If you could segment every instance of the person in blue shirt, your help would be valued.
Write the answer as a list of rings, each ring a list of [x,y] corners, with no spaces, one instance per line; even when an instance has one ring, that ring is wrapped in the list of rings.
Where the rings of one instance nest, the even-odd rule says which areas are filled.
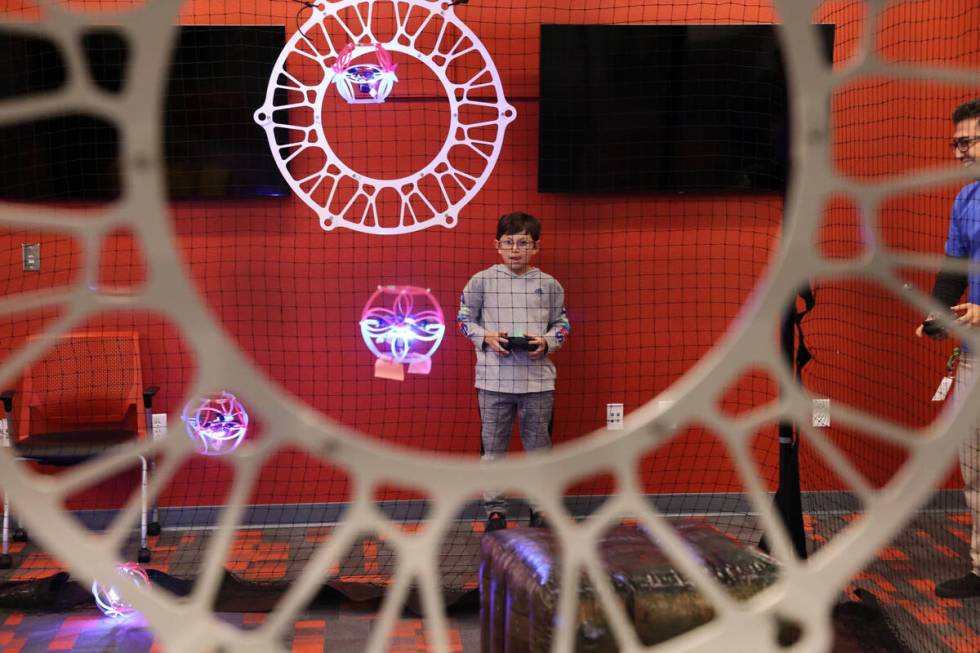
[[[962,443],[959,452],[960,469],[963,478],[965,499],[971,516],[972,532],[970,551],[971,568],[964,576],[944,581],[936,585],[936,594],[941,597],[952,598],[980,597],[980,425],[976,425],[972,434]],[[963,186],[953,203],[945,252],[948,258],[980,261],[980,180]],[[957,322],[973,327],[980,326],[980,274],[970,274],[942,269],[936,277],[932,294],[937,301],[946,306],[957,316]],[[980,98],[957,106],[952,115],[954,133],[950,144],[955,158],[965,166],[974,166],[980,151]],[[975,353],[964,347],[958,364],[954,389],[954,401],[962,401],[975,376]],[[922,337],[925,328],[921,324],[916,330],[916,335]],[[961,301],[966,290],[966,301]]]

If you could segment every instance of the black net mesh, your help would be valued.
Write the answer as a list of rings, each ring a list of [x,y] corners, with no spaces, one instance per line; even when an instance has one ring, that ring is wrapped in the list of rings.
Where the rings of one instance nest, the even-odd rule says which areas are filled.
[[[211,319],[254,367],[284,392],[297,412],[338,423],[369,443],[486,460],[610,436],[618,403],[626,417],[651,404],[702,360],[755,305],[754,290],[778,251],[792,172],[793,115],[775,9],[765,0],[656,2],[407,3],[185,2],[180,12],[157,108],[123,131],[103,105],[78,103],[71,89],[90,85],[105,102],[127,97],[145,49],[114,24],[130,2],[67,3],[107,17],[76,39],[56,40],[32,27],[47,11],[31,2],[5,2],[0,39],[0,201],[44,212],[44,228],[7,218],[0,234],[0,353],[7,362],[29,350],[38,355],[11,378],[10,443],[32,474],[63,474],[131,438],[134,456],[97,483],[73,485],[63,507],[91,532],[132,530],[117,542],[122,557],[183,580],[199,577],[221,520],[236,523],[221,564],[238,579],[280,589],[298,578],[345,518],[357,492],[369,492],[376,507],[404,532],[425,530],[433,497],[379,470],[369,490],[358,485],[359,471],[289,439],[291,423],[274,423],[252,384],[202,368],[189,337],[168,313]],[[802,510],[787,516],[812,556],[837,540],[865,511],[847,474],[813,444],[815,431],[835,446],[866,486],[886,491],[917,451],[835,419],[842,405],[928,437],[945,404],[930,399],[956,341],[915,338],[923,314],[908,299],[931,289],[936,269],[911,255],[943,253],[953,201],[964,182],[936,184],[870,201],[861,188],[956,165],[948,146],[953,108],[980,95],[980,86],[879,72],[847,78],[827,98],[830,168],[850,189],[820,196],[824,216],[812,248],[841,265],[861,260],[873,245],[907,257],[890,263],[908,283],[900,295],[869,276],[829,272],[768,327],[790,366],[802,364],[802,387],[829,405],[829,423],[814,427],[763,420],[740,441],[763,490],[790,493],[799,483]],[[974,650],[977,616],[954,601],[935,605],[935,583],[969,572],[971,522],[960,473],[952,466],[929,502],[844,592],[871,591],[912,650]],[[732,446],[705,415],[652,438],[630,467],[631,483],[670,519],[705,522],[752,551],[770,546]],[[886,64],[954,71],[980,66],[980,9],[968,0],[892,3],[877,14],[856,0],[820,3],[812,15],[814,55],[842,71],[859,59],[861,42]],[[511,528],[529,528],[559,517],[583,521],[625,488],[612,469],[588,474],[561,489],[565,515],[548,514],[518,483],[470,496],[440,543],[441,586],[452,601],[477,588],[481,538],[495,512]],[[338,563],[314,573],[356,599],[384,594],[399,556],[380,533],[366,532],[348,543]],[[133,193],[149,193],[165,205],[167,232],[145,231],[172,240],[189,283],[186,294],[163,307],[126,304],[159,280],[150,273],[165,244],[134,233]],[[779,382],[764,368],[742,373],[712,410],[734,422],[781,399]],[[4,583],[43,578],[63,568],[17,524],[13,510]],[[246,474],[223,457],[237,446],[259,450],[274,435],[287,437]],[[146,447],[156,437],[182,437],[185,429],[199,453],[179,460]],[[82,319],[65,322],[63,314],[86,288],[98,299]],[[227,511],[236,484],[245,484],[243,510]],[[144,463],[150,485],[145,512],[139,502]],[[541,225],[515,217],[500,228],[501,215],[534,215]]]

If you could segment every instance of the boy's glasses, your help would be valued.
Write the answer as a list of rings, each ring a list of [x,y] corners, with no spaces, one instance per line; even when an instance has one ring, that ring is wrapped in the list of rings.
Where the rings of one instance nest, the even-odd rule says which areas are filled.
[[[507,250],[515,248],[522,250],[533,248],[534,242],[532,239],[516,239],[505,238],[497,242],[497,248]]]
[[[976,142],[980,141],[980,136],[975,137],[960,137],[951,139],[949,144],[951,150],[960,152],[965,154],[972,146]]]

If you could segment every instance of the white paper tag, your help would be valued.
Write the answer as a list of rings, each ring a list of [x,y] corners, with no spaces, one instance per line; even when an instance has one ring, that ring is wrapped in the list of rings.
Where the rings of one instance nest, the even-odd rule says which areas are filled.
[[[941,381],[936,390],[932,398],[932,401],[942,401],[946,399],[953,382],[953,376],[945,376]]]

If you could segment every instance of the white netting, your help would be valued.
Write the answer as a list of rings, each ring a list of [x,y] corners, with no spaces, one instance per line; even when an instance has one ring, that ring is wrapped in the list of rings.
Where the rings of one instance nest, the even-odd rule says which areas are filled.
[[[212,609],[228,547],[263,464],[283,449],[297,450],[340,467],[351,476],[351,503],[332,535],[309,559],[307,569],[322,570],[333,566],[363,533],[376,533],[394,550],[399,563],[365,650],[382,652],[412,586],[419,589],[429,644],[437,651],[451,651],[438,575],[438,551],[463,502],[489,486],[518,487],[546,511],[563,547],[562,588],[555,651],[573,650],[575,591],[581,568],[594,580],[622,652],[642,649],[593,548],[594,540],[625,516],[634,518],[656,535],[664,549],[717,612],[712,623],[664,645],[670,651],[776,651],[778,621],[787,619],[804,627],[794,651],[827,651],[832,637],[827,614],[844,584],[875,557],[938,483],[980,410],[975,388],[961,411],[945,414],[922,429],[911,429],[846,406],[835,406],[834,420],[908,452],[907,464],[882,487],[874,487],[821,430],[810,427],[812,396],[792,377],[772,329],[803,285],[815,279],[857,278],[873,281],[924,314],[934,307],[923,293],[908,290],[904,268],[937,270],[942,258],[887,248],[874,217],[891,196],[968,179],[968,172],[951,166],[883,179],[855,180],[830,167],[831,132],[828,113],[833,91],[860,77],[888,76],[966,86],[980,84],[976,70],[894,64],[872,55],[876,21],[890,2],[868,2],[861,44],[847,66],[834,73],[821,62],[816,34],[809,26],[819,2],[775,1],[791,74],[793,184],[786,205],[786,225],[770,267],[725,337],[695,366],[663,394],[627,416],[623,431],[598,431],[540,457],[518,458],[487,465],[471,460],[413,452],[367,438],[317,412],[276,384],[228,337],[188,276],[164,197],[158,127],[145,117],[160,114],[162,73],[166,68],[174,31],[163,27],[178,24],[180,2],[153,2],[114,14],[90,14],[44,3],[40,20],[6,22],[5,29],[48,36],[65,54],[74,82],[45,96],[0,103],[0,123],[71,109],[99,116],[119,127],[124,188],[118,201],[100,210],[0,204],[0,221],[5,227],[63,233],[81,242],[82,270],[70,285],[56,291],[9,294],[0,304],[4,316],[43,308],[58,312],[43,331],[51,336],[67,333],[100,312],[127,309],[158,312],[175,325],[198,362],[187,398],[228,387],[266,427],[263,436],[227,456],[235,475],[193,592],[182,600],[159,590],[122,586],[119,592],[145,615],[165,651],[280,651],[282,635],[323,583],[319,573],[299,575],[263,626],[245,633],[218,619]],[[779,582],[745,603],[736,601],[704,571],[666,520],[647,502],[635,461],[691,423],[700,424],[722,437],[781,570]],[[88,533],[62,509],[75,492],[130,466],[135,455],[156,455],[160,460],[149,489],[153,497],[195,452],[174,418],[166,437],[128,445],[52,479],[32,474],[4,450],[0,456],[0,481],[35,538],[85,580],[116,578],[117,555],[139,515],[139,495],[134,493],[103,534]],[[806,561],[797,559],[749,452],[751,437],[762,427],[780,421],[796,422],[863,507],[864,514]],[[124,92],[111,97],[89,84],[77,44],[85,28],[118,23],[135,51],[135,69]],[[105,289],[98,281],[98,252],[104,238],[119,229],[129,230],[144,252],[147,273],[139,292],[121,293]],[[844,260],[824,258],[816,244],[826,202],[839,195],[854,199],[866,237],[864,255]],[[374,506],[375,492],[388,484],[414,488],[430,501],[424,530],[404,531]],[[719,409],[723,395],[744,373],[759,369],[779,382],[780,400],[733,417]],[[618,490],[583,524],[574,524],[562,507],[562,491],[580,479],[610,472]],[[12,354],[0,370],[0,387],[12,386],[22,368],[45,352],[46,340],[37,338]],[[397,224],[417,230],[439,216],[403,217]],[[371,231],[372,221],[358,218],[351,228]],[[963,332],[964,339],[980,347],[976,334]],[[478,192],[485,179],[480,177],[467,192]]]

